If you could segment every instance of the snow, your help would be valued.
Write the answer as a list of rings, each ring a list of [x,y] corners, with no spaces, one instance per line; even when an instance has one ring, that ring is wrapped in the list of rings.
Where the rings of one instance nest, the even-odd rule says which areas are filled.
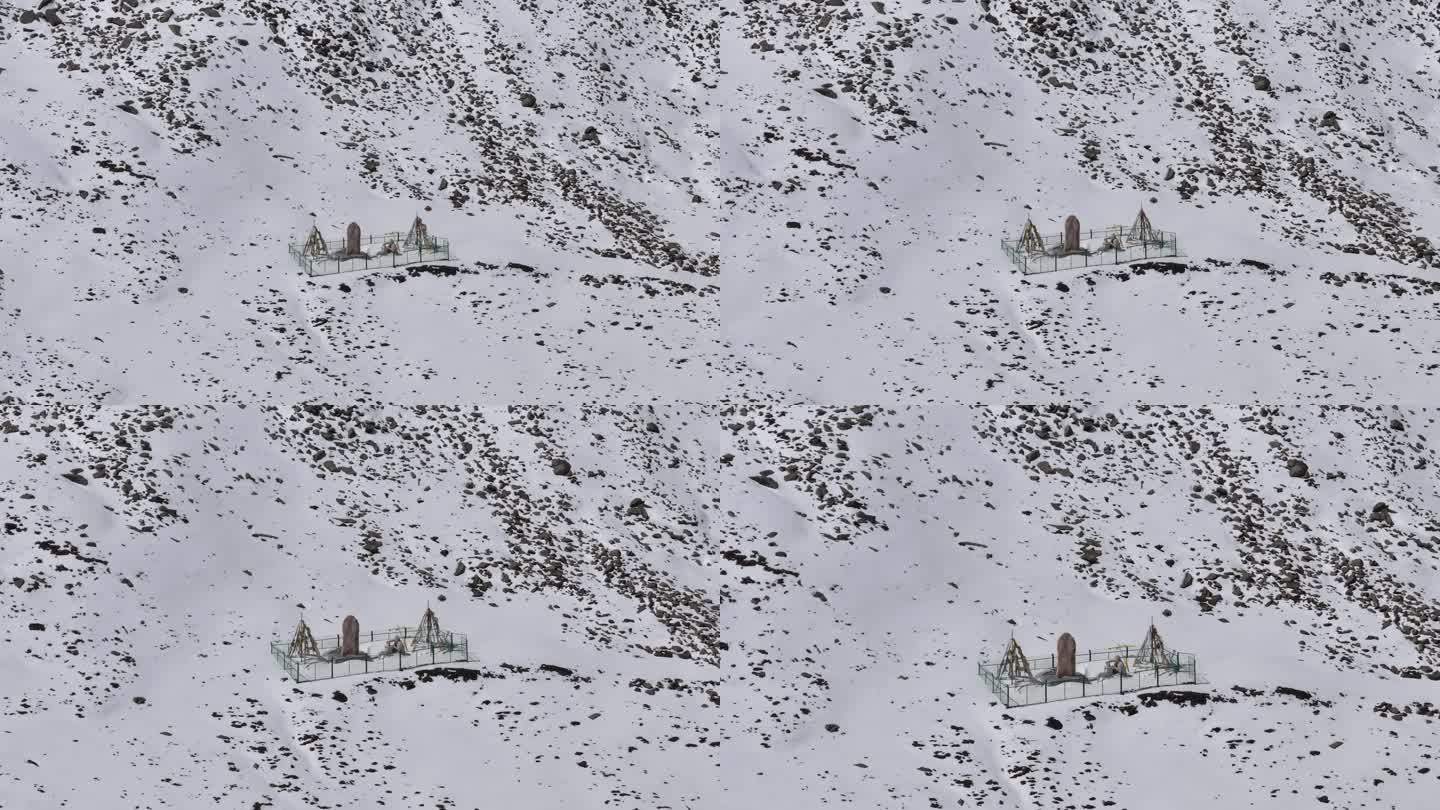
[[[0,528],[0,683],[0,807],[54,807],[828,808],[1425,806],[1436,790],[1433,683],[1440,678],[1440,517],[1433,390],[1440,367],[1440,279],[1429,241],[1440,225],[1433,9],[1398,0],[1353,7],[1270,0],[1068,3],[459,0],[437,3],[142,5],[56,0],[60,26],[0,8]],[[1197,656],[1200,682],[1112,692],[1002,707],[977,675],[1013,635],[1035,657],[1069,631],[1082,651],[1138,642],[1152,619],[1172,648]],[[294,684],[269,654],[303,614],[324,640],[352,613],[366,630],[415,620],[426,604],[470,642],[468,662]],[[1049,235],[1073,212],[1086,230],[1132,221],[1140,206],[1185,252],[1179,258],[1023,276],[999,247],[1029,219]],[[310,229],[404,230],[416,215],[450,243],[454,260],[310,277],[287,252]]]

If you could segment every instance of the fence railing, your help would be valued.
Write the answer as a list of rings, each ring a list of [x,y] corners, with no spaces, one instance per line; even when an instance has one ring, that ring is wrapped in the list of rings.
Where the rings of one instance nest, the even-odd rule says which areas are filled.
[[[1002,240],[1002,247],[1009,258],[1026,274],[1046,272],[1084,267],[1114,265],[1137,260],[1180,256],[1178,237],[1174,232],[1151,231],[1151,238],[1135,238],[1131,228],[1116,227],[1103,231],[1090,230],[1081,233],[1081,252],[1067,253],[1063,252],[1064,238],[1060,235],[1042,237],[1043,250],[1033,252],[1021,246],[1021,240]],[[1118,245],[1107,249],[1102,247],[1106,239],[1112,235],[1118,237]]]
[[[417,643],[415,628],[401,627],[386,631],[363,633],[359,636],[361,656],[340,657],[340,636],[317,639],[320,656],[290,656],[289,651],[290,641],[272,641],[271,646],[272,658],[296,683],[368,673],[405,670],[427,665],[468,661],[468,638],[463,634],[443,630],[435,643]]]
[[[448,239],[429,236],[423,243],[404,247],[405,233],[391,232],[379,236],[373,235],[361,239],[365,254],[374,254],[370,247],[378,245],[383,248],[385,243],[393,240],[400,252],[364,257],[335,258],[334,256],[345,248],[345,240],[326,240],[325,245],[326,256],[317,256],[307,251],[306,243],[296,243],[289,245],[289,254],[306,273],[312,276],[321,276],[335,273],[365,270],[375,267],[397,267],[425,261],[450,261],[450,247]]]
[[[1034,677],[1027,679],[1013,679],[999,674],[999,664],[978,664],[981,681],[1008,708],[1077,698],[1128,693],[1156,687],[1198,683],[1196,659],[1193,654],[1178,652],[1168,653],[1165,661],[1157,663],[1135,663],[1132,656],[1136,648],[1118,647],[1105,650],[1093,650],[1076,654],[1077,670],[1093,670],[1096,664],[1103,666],[1116,657],[1125,661],[1127,672],[1114,674],[1081,674],[1063,679],[1053,678],[1055,663],[1054,656],[1027,659]]]

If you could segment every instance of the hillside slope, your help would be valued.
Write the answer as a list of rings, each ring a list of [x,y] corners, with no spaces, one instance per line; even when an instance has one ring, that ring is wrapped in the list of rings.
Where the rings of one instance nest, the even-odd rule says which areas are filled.
[[[8,807],[321,806],[463,806],[494,799],[525,807],[599,804],[638,808],[693,805],[718,791],[718,604],[707,571],[714,556],[705,530],[713,505],[691,471],[703,468],[703,415],[681,409],[356,407],[38,408],[9,405],[0,410],[0,469],[5,535],[0,607],[11,630],[0,649],[0,802]],[[270,641],[288,638],[302,612],[320,636],[335,636],[343,615],[355,614],[366,631],[415,624],[428,602],[448,629],[469,634],[472,663],[428,676],[425,670],[294,684],[268,655]]]
[[[810,807],[1267,807],[1413,807],[1436,788],[1433,682],[1440,679],[1435,623],[1440,616],[1440,502],[1434,441],[1440,414],[1379,408],[1148,408],[1110,412],[1072,407],[791,409],[752,404],[720,413],[732,437],[725,489],[736,514],[724,526],[727,566],[721,615],[726,720],[746,730],[727,751],[734,801]],[[976,665],[997,663],[1012,633],[1029,656],[1049,655],[1062,632],[1072,632],[1081,651],[1140,642],[1152,618],[1172,649],[1196,654],[1202,685],[1006,709],[980,684]]]
[[[1436,142],[1440,21],[1433,2],[1382,0],[1376,3],[1146,1],[819,2],[730,2],[721,46],[733,113],[724,132],[732,153],[728,225],[736,249],[723,285],[725,350],[761,373],[743,377],[750,391],[782,386],[815,402],[887,401],[898,395],[994,401],[1069,399],[1115,403],[1155,401],[1424,401],[1435,376],[1438,260],[1431,240],[1440,224],[1440,149]],[[1028,215],[1045,234],[1059,234],[1064,216],[1076,213],[1085,229],[1130,224],[1143,205],[1157,228],[1176,232],[1184,257],[1166,272],[1107,269],[1021,276],[1000,251],[999,240],[1017,238]]]
[[[1421,807],[1435,794],[1434,681],[1440,681],[1440,496],[1433,389],[1440,374],[1440,146],[1440,11],[1433,0],[1157,0],[617,0],[367,0],[0,3],[0,614],[0,807],[305,808],[1014,808]],[[1198,656],[1201,684],[1006,710],[976,677],[1012,636],[1037,657],[1068,630],[1085,650],[1138,642],[1152,619],[1173,647]],[[302,616],[324,637],[352,613],[366,630],[415,623],[427,605],[471,643],[465,664],[294,684],[268,653]],[[1142,204],[1157,227],[1178,233],[1183,257],[1023,276],[999,248],[1030,216],[1047,235],[1073,212],[1087,229],[1129,223]],[[313,224],[333,239],[353,220],[368,234],[405,229],[416,215],[452,244],[453,261],[309,278],[286,252]]]
[[[0,368],[20,392],[104,402],[251,401],[301,390],[320,396],[396,401],[553,399],[572,395],[648,400],[653,392],[696,399],[708,389],[703,357],[717,318],[718,245],[692,172],[713,151],[696,96],[717,70],[712,28],[700,3],[309,3],[297,6],[264,2],[141,4],[56,2],[41,15],[7,6],[0,32],[0,94],[11,119],[0,130],[0,234],[5,318]],[[407,229],[417,213],[450,242],[459,273],[381,272],[308,279],[286,253],[315,224],[334,240],[353,219],[366,234]]]

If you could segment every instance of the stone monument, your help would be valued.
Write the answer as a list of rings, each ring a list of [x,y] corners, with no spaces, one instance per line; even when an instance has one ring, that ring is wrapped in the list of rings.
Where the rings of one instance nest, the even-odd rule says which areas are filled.
[[[1066,218],[1064,225],[1063,249],[1064,253],[1081,252],[1080,237],[1080,222],[1076,216],[1071,215]]]
[[[340,651],[340,657],[357,656],[361,654],[359,646],[359,628],[358,621],[352,614],[345,617],[342,623],[342,635]],[[352,225],[353,230],[358,233],[358,228]]]
[[[347,228],[344,253],[348,256],[360,255],[361,251],[361,232],[359,224],[352,221]]]
[[[1059,639],[1057,645],[1056,665],[1055,672],[1056,677],[1075,676],[1075,668],[1076,646],[1073,638],[1068,632],[1062,634]]]

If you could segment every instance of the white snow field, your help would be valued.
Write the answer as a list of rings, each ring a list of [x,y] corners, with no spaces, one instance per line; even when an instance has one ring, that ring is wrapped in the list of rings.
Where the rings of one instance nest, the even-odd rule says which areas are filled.
[[[723,333],[748,390],[781,387],[810,402],[885,402],[899,395],[964,400],[1211,401],[1427,401],[1440,380],[1436,233],[1440,226],[1440,74],[1434,69],[1440,31],[1433,3],[1379,2],[982,0],[845,2],[736,2],[722,41],[722,65],[734,89],[724,95],[735,204],[726,214],[733,247],[723,253]],[[1130,224],[1143,204],[1156,229],[1175,232],[1186,257],[1174,273],[1106,268],[1023,277],[1003,256],[999,240],[1018,238],[1027,215],[1048,236],[1073,212],[1086,230]],[[1255,90],[1256,76],[1268,78],[1271,90]]]
[[[278,396],[380,397],[388,401],[551,400],[576,394],[619,401],[706,397],[718,310],[718,236],[693,170],[712,149],[696,110],[701,83],[716,79],[701,6],[551,2],[369,3],[356,11],[339,2],[288,4],[259,1],[141,6],[62,1],[53,5],[63,24],[21,20],[7,4],[0,32],[0,101],[7,111],[0,133],[0,270],[4,276],[0,371],[16,393],[107,402],[255,401]],[[367,234],[406,230],[417,213],[452,246],[451,275],[405,269],[308,278],[287,254],[315,222],[327,239],[339,239],[352,220]]]
[[[220,407],[1,406],[5,642],[0,648],[0,804],[6,807],[489,807],[697,807],[720,792],[718,595],[707,572],[717,557],[703,528],[714,505],[691,471],[703,469],[705,415],[685,409],[637,408]],[[356,615],[362,632],[416,624],[428,602],[444,628],[468,634],[471,663],[295,684],[270,657],[271,640],[289,640],[302,610],[316,637],[335,636],[345,615]],[[563,458],[572,469],[557,476],[550,462]]]
[[[1433,806],[1440,776],[1434,730],[1440,661],[1440,492],[1435,392],[1440,383],[1440,74],[1440,12],[1421,0],[712,0],[314,0],[0,1],[0,772],[0,808],[482,809],[737,810],[744,808],[1412,808]],[[1068,630],[1082,651],[1139,643],[1152,619],[1172,649],[1197,656],[1199,683],[1005,708],[978,677],[1013,638],[1039,658]],[[426,606],[469,641],[468,662],[294,683],[270,655],[301,618],[327,639],[353,614],[364,632],[414,624]],[[1086,231],[1131,224],[1142,204],[1157,229],[1178,234],[1181,257],[1023,276],[1000,248],[1030,217],[1048,237],[1073,213]],[[452,260],[309,277],[287,252],[316,223],[326,239],[406,231],[416,215],[451,246]]]
[[[725,539],[727,566],[721,615],[723,715],[740,731],[724,746],[730,806],[981,807],[1419,807],[1437,790],[1435,655],[1440,604],[1440,482],[1435,475],[1440,411],[1314,407],[1156,407],[1114,411],[1064,407],[787,407],[750,404],[720,413],[730,432]],[[1062,631],[1073,634],[1079,651],[1141,642],[1151,617],[1171,649],[1195,654],[1201,684],[1004,709],[979,681],[977,665],[998,663],[1012,633],[1028,656],[1049,655]],[[1291,460],[1306,463],[1305,478],[1290,477]]]

